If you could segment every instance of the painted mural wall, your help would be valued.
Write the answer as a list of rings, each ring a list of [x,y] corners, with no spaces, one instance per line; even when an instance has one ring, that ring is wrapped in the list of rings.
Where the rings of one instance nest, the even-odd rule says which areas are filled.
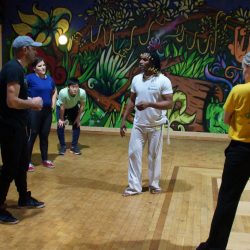
[[[81,126],[119,127],[124,110],[129,97],[131,80],[133,76],[139,72],[138,63],[138,56],[147,49],[155,49],[162,59],[162,72],[171,79],[174,90],[174,108],[167,112],[170,123],[171,129],[177,131],[199,131],[221,133],[227,133],[227,127],[223,121],[223,105],[229,93],[233,86],[244,83],[242,76],[241,64],[242,58],[250,49],[250,19],[249,0],[234,1],[204,0],[119,0],[98,0],[94,1],[82,0],[63,0],[23,1],[13,0],[5,3],[3,34],[3,58],[5,62],[12,57],[11,44],[16,35],[30,35],[37,41],[43,42],[44,46],[37,53],[44,58],[48,66],[49,72],[56,82],[58,89],[62,88],[69,77],[74,76],[78,77],[88,96],[85,111],[81,119]],[[61,34],[66,34],[69,42],[65,45],[59,45],[58,39]],[[132,126],[133,114],[127,119],[128,127]]]

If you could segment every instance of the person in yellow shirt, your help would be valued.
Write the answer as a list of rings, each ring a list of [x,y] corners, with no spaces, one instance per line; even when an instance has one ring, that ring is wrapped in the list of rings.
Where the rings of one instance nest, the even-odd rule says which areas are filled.
[[[231,141],[225,152],[225,160],[221,186],[219,192],[216,210],[215,210],[211,225],[209,237],[206,242],[202,242],[197,248],[197,250],[225,250],[227,245],[230,233],[238,205],[241,195],[250,176],[250,95],[250,51],[243,58],[242,65],[245,84],[236,85],[231,91],[224,105],[224,122],[229,125],[229,134]]]

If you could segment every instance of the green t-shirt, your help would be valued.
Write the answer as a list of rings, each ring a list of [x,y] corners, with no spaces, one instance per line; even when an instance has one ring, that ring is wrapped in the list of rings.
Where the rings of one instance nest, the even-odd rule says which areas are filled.
[[[61,106],[63,104],[65,108],[65,109],[69,109],[75,107],[78,103],[87,101],[86,100],[86,94],[85,90],[84,90],[80,88],[79,89],[78,93],[74,96],[72,96],[69,94],[68,87],[64,87],[66,88],[61,89],[59,93],[57,102],[56,103],[57,106]]]

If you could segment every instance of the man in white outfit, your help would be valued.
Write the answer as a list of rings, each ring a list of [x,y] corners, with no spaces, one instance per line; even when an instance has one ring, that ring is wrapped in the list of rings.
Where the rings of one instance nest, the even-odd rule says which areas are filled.
[[[148,140],[148,167],[149,189],[152,194],[158,193],[162,192],[159,184],[161,169],[161,161],[162,151],[163,135],[162,126],[167,122],[166,109],[172,108],[172,96],[173,92],[170,80],[160,72],[160,58],[156,52],[148,52],[140,55],[140,60],[139,64],[142,72],[134,77],[132,81],[130,99],[124,113],[120,130],[121,137],[125,136],[126,128],[126,120],[131,111],[135,108],[135,116],[129,144],[129,157],[128,180],[128,186],[122,195],[128,196],[142,193],[142,155],[144,146]]]

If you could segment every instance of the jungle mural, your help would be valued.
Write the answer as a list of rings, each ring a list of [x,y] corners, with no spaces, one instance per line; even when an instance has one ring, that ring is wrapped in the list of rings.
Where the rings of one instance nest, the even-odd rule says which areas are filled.
[[[5,12],[4,31],[4,61],[12,57],[11,44],[16,35],[31,35],[36,41],[43,42],[44,46],[37,53],[44,58],[48,65],[49,71],[57,85],[58,89],[62,88],[69,77],[74,76],[78,77],[88,96],[85,111],[81,119],[81,126],[119,127],[124,109],[129,97],[131,80],[134,75],[139,73],[138,62],[138,55],[147,49],[155,49],[162,59],[162,72],[171,80],[174,90],[174,108],[167,113],[172,131],[198,131],[222,133],[227,133],[227,127],[223,121],[223,104],[233,86],[243,83],[241,65],[242,58],[250,49],[250,18],[249,1],[239,1],[239,5],[225,1],[219,1],[187,0],[178,1],[174,0],[124,0],[116,1],[112,0],[80,1],[53,1],[43,0],[42,3],[29,1],[29,5],[18,3],[17,8],[5,8],[12,13]],[[65,45],[59,45],[58,39],[61,34],[66,34],[69,42]],[[132,127],[133,114],[127,120],[128,127]]]

